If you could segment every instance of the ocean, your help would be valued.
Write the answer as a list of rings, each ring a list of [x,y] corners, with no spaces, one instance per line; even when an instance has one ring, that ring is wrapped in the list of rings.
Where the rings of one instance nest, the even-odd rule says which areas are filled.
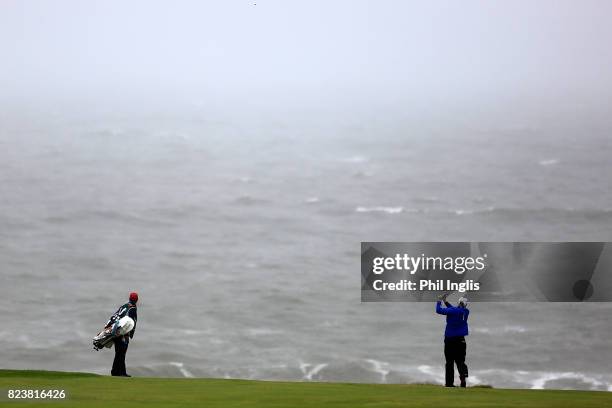
[[[0,126],[0,333],[1,367],[85,371],[109,374],[113,351],[92,351],[91,339],[132,290],[140,292],[138,327],[126,357],[131,375],[389,383],[443,382],[443,320],[429,303],[360,303],[360,241],[610,241],[612,237],[612,140],[607,129],[566,129],[548,126],[431,127],[353,123],[325,125],[277,120],[238,124],[228,120],[116,119],[108,120],[4,121]],[[612,390],[612,329],[609,303],[473,303],[471,308],[467,358],[471,384],[489,384],[496,387]]]

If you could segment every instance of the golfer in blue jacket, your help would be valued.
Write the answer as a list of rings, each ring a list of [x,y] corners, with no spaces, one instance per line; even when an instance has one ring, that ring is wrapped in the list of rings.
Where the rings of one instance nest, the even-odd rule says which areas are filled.
[[[446,316],[446,325],[444,343],[444,353],[446,362],[445,367],[445,387],[454,387],[454,366],[456,363],[459,374],[461,387],[466,387],[466,379],[468,376],[468,369],[465,363],[466,349],[466,343],[465,338],[468,334],[468,323],[469,309],[467,308],[468,302],[467,298],[461,297],[458,302],[458,306],[454,307],[450,303],[446,301],[447,294],[440,296],[436,304],[436,313]],[[443,301],[446,307],[441,306]]]

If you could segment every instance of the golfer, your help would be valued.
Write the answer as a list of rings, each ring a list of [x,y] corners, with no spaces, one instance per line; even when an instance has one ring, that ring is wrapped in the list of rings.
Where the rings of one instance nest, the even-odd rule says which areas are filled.
[[[134,336],[136,326],[127,334],[117,337],[113,340],[114,344],[115,354],[111,372],[111,376],[132,377],[126,373],[126,368],[125,359],[130,339]],[[125,316],[127,316],[133,319],[135,324],[137,320],[137,307],[138,295],[135,291],[129,294],[129,302],[121,306],[117,311],[114,316],[116,316],[117,320]]]
[[[445,387],[454,387],[454,366],[456,363],[459,374],[461,387],[466,387],[466,379],[468,376],[468,369],[465,363],[466,349],[466,343],[465,338],[468,334],[468,323],[469,309],[467,309],[468,301],[464,296],[459,299],[457,307],[452,306],[446,299],[448,293],[440,296],[436,304],[436,313],[446,316],[446,325],[444,342],[445,368]],[[446,307],[441,307],[443,302]]]

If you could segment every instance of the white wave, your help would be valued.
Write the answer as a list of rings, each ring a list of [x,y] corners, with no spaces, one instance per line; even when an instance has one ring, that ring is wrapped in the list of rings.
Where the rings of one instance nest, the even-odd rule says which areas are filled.
[[[180,373],[185,377],[188,378],[194,378],[194,375],[191,373],[185,368],[183,363],[179,362],[170,362],[169,364],[178,368]]]
[[[326,320],[321,323],[321,326],[326,328],[339,327],[341,326],[339,322],[337,321],[332,321]]]
[[[443,369],[442,367],[433,369],[435,368],[434,367],[427,365],[419,365],[417,368],[420,373],[425,374],[431,377],[438,383],[444,383],[445,379],[444,378]]]
[[[471,329],[473,332],[478,333],[490,334],[491,333],[491,329],[487,328],[479,328],[481,327],[477,328]]]
[[[477,370],[479,374],[484,376],[489,375],[493,375],[499,377],[510,377],[515,382],[529,386],[532,389],[545,389],[547,382],[551,381],[567,379],[578,380],[590,385],[592,390],[597,390],[606,389],[612,392],[612,384],[609,379],[599,375],[588,375],[578,372],[551,372],[533,371],[519,370],[515,371],[503,369],[490,368],[492,369]]]
[[[514,326],[505,326],[504,328],[504,332],[509,333],[524,333],[528,330],[525,327],[516,325]]]
[[[472,210],[468,210],[458,209],[453,212],[457,215],[470,215],[474,213],[474,211]]]
[[[313,364],[300,362],[299,367],[303,374],[303,379],[308,380],[312,380],[314,376],[318,374],[321,370],[328,366],[328,364],[326,363],[322,363],[315,365]]]
[[[360,206],[355,209],[355,211],[360,213],[379,212],[383,212],[389,214],[396,214],[404,212],[404,208],[400,206],[398,207],[386,207],[382,206],[368,207],[364,207]]]
[[[456,215],[469,215],[487,213],[496,211],[496,207],[492,206],[488,206],[488,207],[481,209],[457,209],[450,212],[454,213]]]
[[[527,328],[517,325],[513,325],[511,326],[505,326],[502,328],[478,327],[471,330],[475,333],[491,334],[500,333],[523,333],[527,332]]]
[[[573,372],[550,372],[542,374],[537,378],[531,382],[531,389],[544,389],[547,382],[562,379],[576,379],[580,380],[585,383],[590,384],[592,389],[598,389],[604,387],[609,390],[612,388],[612,384],[608,383],[594,377],[588,376],[581,373]]]
[[[251,336],[273,335],[276,334],[282,333],[282,331],[280,330],[261,327],[263,328],[251,328],[246,330],[247,334]]]
[[[389,375],[390,369],[388,369],[389,363],[379,361],[372,359],[368,359],[364,360],[366,361],[374,366],[374,368],[373,368],[375,372],[380,374],[381,376],[381,382],[386,382],[387,377],[388,373]]]
[[[178,331],[181,333],[185,335],[201,335],[208,334],[212,331],[208,330],[190,329],[177,329],[174,331]]]
[[[320,199],[317,197],[310,197],[306,199],[305,202],[309,204],[312,204],[320,202]]]
[[[469,385],[476,385],[481,384],[484,382],[478,376],[471,374],[470,374],[468,378]]]
[[[549,166],[557,164],[561,161],[560,160],[556,158],[551,158],[553,159],[541,159],[538,163],[539,165],[544,166]]]

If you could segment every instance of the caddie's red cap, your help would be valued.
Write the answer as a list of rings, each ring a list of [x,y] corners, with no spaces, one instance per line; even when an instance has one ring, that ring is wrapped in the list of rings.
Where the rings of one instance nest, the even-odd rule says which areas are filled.
[[[133,302],[137,302],[138,300],[138,293],[134,292],[131,292],[129,296],[129,300]]]

